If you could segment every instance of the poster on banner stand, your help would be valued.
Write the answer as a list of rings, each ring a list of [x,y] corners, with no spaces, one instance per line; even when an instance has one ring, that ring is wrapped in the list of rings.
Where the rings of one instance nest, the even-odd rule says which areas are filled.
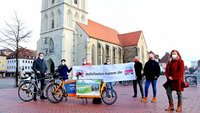
[[[69,97],[75,97],[76,95],[76,80],[69,80],[65,82],[64,85],[66,91]]]
[[[134,66],[134,62],[130,62],[132,63],[117,64],[109,65],[102,65],[84,66],[74,66],[73,69],[73,78],[74,80],[78,79],[76,77],[77,74],[79,74],[83,75],[78,78],[81,79],[101,79],[105,82],[112,82],[119,81],[134,80],[136,79]]]
[[[95,80],[93,79],[89,80],[76,80],[76,93],[77,97],[100,97],[100,93],[101,85],[102,80],[98,79]]]

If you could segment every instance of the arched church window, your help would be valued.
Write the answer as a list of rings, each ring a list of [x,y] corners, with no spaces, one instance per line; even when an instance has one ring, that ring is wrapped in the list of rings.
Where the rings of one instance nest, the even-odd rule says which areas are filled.
[[[92,65],[93,65],[97,64],[94,62],[96,61],[95,56],[96,58],[95,49],[95,45],[92,45],[92,50],[91,48],[92,52],[92,57],[91,55],[92,59],[92,63],[91,61]]]
[[[44,31],[46,31],[48,30],[48,17],[46,13],[45,15],[43,23],[44,21],[44,29],[43,27]]]
[[[56,27],[61,27],[61,12],[59,8],[57,12],[57,16],[56,25],[57,23]]]
[[[81,17],[81,22],[85,22],[85,16],[83,14]]]
[[[117,63],[116,62],[116,49],[117,48],[113,47],[113,59],[112,57],[113,61],[113,64]]]
[[[74,4],[78,4],[78,0],[74,0]]]
[[[69,10],[67,14],[67,19],[68,17],[67,21],[67,25],[68,27],[72,27],[72,18],[73,18],[71,10]]]
[[[102,58],[100,57],[102,57],[101,54],[101,45],[98,41],[97,46],[97,65],[100,65],[101,63]]]
[[[56,3],[55,2],[55,0],[52,0],[52,4]]]
[[[55,25],[54,26],[55,23],[54,18],[54,14],[55,13],[51,12],[50,18],[50,22],[51,26],[50,24],[51,29],[54,29]]]
[[[122,51],[120,47],[119,49],[119,63],[121,63],[122,55]]]
[[[77,12],[76,12],[74,16],[74,19],[77,21],[79,21],[79,16]]]
[[[51,28],[54,29],[54,19],[52,19]]]
[[[43,44],[47,44],[48,42],[48,37],[45,37],[45,43]]]
[[[54,42],[52,38],[50,38],[49,45],[49,53],[53,53],[54,51]]]

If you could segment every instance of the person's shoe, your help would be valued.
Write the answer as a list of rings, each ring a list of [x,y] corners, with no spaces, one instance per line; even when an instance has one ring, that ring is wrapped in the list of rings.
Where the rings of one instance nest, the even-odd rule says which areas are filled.
[[[34,101],[37,101],[37,98],[33,98]]]
[[[138,96],[135,95],[131,97],[135,98]]]
[[[164,110],[166,111],[174,111],[174,106],[173,102],[169,102],[169,107]]]
[[[157,101],[157,98],[155,97],[154,96],[151,102],[154,103],[158,102]]]
[[[182,112],[182,102],[178,102],[178,106],[177,107],[176,112]]]
[[[40,99],[48,99],[44,96],[41,96]]]
[[[142,98],[141,102],[147,103],[146,102],[148,101],[147,97],[143,97],[145,98]]]

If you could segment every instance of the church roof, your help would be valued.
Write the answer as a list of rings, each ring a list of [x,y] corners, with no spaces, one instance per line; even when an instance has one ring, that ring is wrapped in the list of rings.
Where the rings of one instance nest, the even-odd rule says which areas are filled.
[[[88,25],[83,24],[79,23],[78,23],[83,30],[91,37],[101,40],[105,41],[119,45],[121,45],[121,44],[118,38],[118,34],[119,34],[116,30],[103,25],[98,23],[91,20],[88,20]]]
[[[120,41],[123,46],[133,46],[137,45],[142,32],[143,31],[135,31],[137,32],[132,32],[124,34],[122,34],[118,35]]]
[[[78,24],[90,37],[94,38],[108,42],[119,45],[124,46],[133,46],[137,45],[138,42],[141,35],[142,31],[138,31],[124,34],[119,34],[115,29],[111,28],[108,27],[93,21],[88,19],[88,25],[82,24],[83,23],[78,23]]]

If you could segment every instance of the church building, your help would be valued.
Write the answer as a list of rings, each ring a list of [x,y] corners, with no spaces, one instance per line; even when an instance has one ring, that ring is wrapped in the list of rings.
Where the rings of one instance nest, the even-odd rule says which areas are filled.
[[[41,21],[41,36],[37,43],[37,53],[41,52],[45,52],[45,59],[48,65],[48,69],[51,70],[55,69],[60,63],[61,59],[65,58],[68,66],[82,65],[82,59],[87,58],[89,62],[93,65],[100,65],[104,63],[107,58],[109,58],[113,64],[120,63],[132,62],[135,56],[138,56],[143,64],[147,61],[147,47],[144,36],[142,31],[138,31],[122,34],[120,34],[114,29],[93,21],[87,18],[88,13],[87,10],[87,0],[42,0]]]

